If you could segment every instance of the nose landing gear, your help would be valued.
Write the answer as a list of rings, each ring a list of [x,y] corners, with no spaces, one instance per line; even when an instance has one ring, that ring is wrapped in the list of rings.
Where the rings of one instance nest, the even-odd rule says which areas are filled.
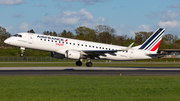
[[[25,55],[23,54],[25,49],[26,48],[22,47],[20,48],[21,52],[20,56],[23,57]]]

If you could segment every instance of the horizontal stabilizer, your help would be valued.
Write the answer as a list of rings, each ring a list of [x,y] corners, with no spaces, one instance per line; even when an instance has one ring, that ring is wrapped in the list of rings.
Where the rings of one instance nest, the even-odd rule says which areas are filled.
[[[163,53],[161,54],[146,54],[146,55],[151,57],[154,58],[160,58],[165,56],[167,54]]]

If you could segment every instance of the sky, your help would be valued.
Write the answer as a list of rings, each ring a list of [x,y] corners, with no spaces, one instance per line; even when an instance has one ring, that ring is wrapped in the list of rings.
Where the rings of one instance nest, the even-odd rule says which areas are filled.
[[[64,30],[73,32],[75,35],[75,29],[80,26],[83,26],[95,29],[97,25],[107,25],[116,30],[115,34],[120,35],[127,35],[130,37],[135,37],[135,32],[144,31],[148,32],[153,31],[160,27],[166,29],[165,34],[170,34],[177,35],[180,39],[180,0],[0,0],[0,10],[1,8],[0,17],[0,26],[6,28],[7,32],[11,33],[12,35],[21,32],[26,32],[32,29],[37,33],[41,34],[45,31],[54,31],[60,34]]]

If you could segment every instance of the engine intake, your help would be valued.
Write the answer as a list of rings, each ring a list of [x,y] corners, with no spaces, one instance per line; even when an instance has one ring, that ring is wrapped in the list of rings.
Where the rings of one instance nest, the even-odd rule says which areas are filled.
[[[78,59],[82,58],[82,56],[80,52],[72,50],[67,50],[65,56],[66,58],[73,59]]]

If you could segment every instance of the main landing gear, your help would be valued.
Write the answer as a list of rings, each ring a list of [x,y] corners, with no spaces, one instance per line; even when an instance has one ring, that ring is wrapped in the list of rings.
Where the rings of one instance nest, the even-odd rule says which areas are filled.
[[[82,64],[82,63],[79,59],[76,63],[77,66],[81,66]]]
[[[92,67],[93,64],[92,63],[89,59],[87,63],[86,61],[86,66],[88,67]],[[82,66],[82,60],[78,60],[76,63],[77,66]]]
[[[90,58],[87,63],[86,61],[86,66],[88,67],[92,67],[93,64],[92,63],[90,60]]]

